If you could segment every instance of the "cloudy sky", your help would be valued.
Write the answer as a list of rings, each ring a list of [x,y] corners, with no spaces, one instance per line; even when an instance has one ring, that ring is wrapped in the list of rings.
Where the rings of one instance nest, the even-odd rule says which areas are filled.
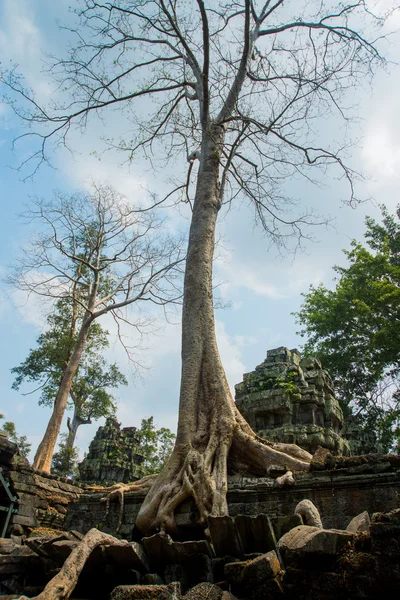
[[[358,101],[357,120],[349,134],[358,141],[351,151],[351,164],[368,177],[359,187],[359,196],[372,199],[353,210],[342,202],[342,186],[336,179],[327,177],[318,188],[296,182],[295,194],[307,205],[318,207],[319,212],[331,217],[331,226],[314,230],[314,241],[307,244],[305,252],[282,257],[254,224],[251,212],[244,206],[234,207],[220,219],[218,235],[221,242],[215,271],[221,294],[231,307],[217,310],[217,333],[222,358],[231,387],[242,380],[242,375],[264,360],[267,349],[283,345],[293,348],[302,346],[292,312],[299,309],[302,293],[307,291],[310,283],[332,285],[332,265],[343,263],[342,249],[347,248],[353,238],[362,239],[366,214],[379,218],[378,203],[384,203],[392,212],[399,202],[400,174],[400,68],[393,64],[376,75],[372,88],[362,88],[351,97]],[[54,188],[69,192],[87,188],[91,180],[110,183],[129,198],[140,197],[142,187],[151,187],[151,173],[140,165],[121,164],[121,155],[110,153],[100,160],[91,153],[98,138],[109,133],[110,122],[97,122],[84,134],[75,131],[72,146],[78,150],[74,155],[60,151],[52,156],[53,168],[42,167],[33,179],[23,180],[15,168],[27,155],[30,148],[22,143],[12,150],[12,140],[21,133],[20,124],[4,102],[0,107],[0,172],[1,206],[0,231],[0,275],[5,276],[18,251],[28,240],[33,231],[17,218],[31,196],[50,197]],[[171,324],[161,325],[157,334],[149,339],[140,357],[150,368],[135,378],[122,348],[113,337],[108,357],[117,362],[130,381],[129,386],[116,392],[119,403],[118,417],[124,426],[140,425],[141,418],[153,415],[160,426],[176,427],[180,369],[180,336],[179,315],[175,314]],[[37,0],[3,0],[0,4],[0,60],[4,68],[15,62],[41,101],[47,101],[53,92],[42,70],[44,53],[61,53],[68,43],[69,34],[58,29],[57,22],[71,22],[67,1]],[[16,423],[18,432],[27,435],[34,448],[42,438],[49,416],[49,409],[37,406],[37,394],[25,395],[33,388],[25,387],[18,392],[11,390],[13,378],[9,370],[24,360],[44,327],[45,313],[41,303],[12,292],[3,284],[0,290],[0,412]],[[384,46],[386,56],[394,62],[400,57],[400,34],[395,32]],[[81,452],[85,451],[99,424],[80,427],[77,439]],[[395,13],[385,26],[385,33],[399,30],[400,14]],[[171,216],[178,228],[188,227],[187,214]],[[390,7],[394,2],[387,0],[372,3],[380,8]],[[117,130],[123,124],[116,121],[110,125]]]

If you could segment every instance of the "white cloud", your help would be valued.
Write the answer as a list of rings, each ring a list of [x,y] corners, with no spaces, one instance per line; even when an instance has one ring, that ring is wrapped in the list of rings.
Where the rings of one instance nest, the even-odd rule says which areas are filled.
[[[107,154],[101,158],[97,158],[94,156],[88,156],[85,152],[84,157],[79,155],[66,161],[64,156],[62,162],[62,168],[67,178],[71,181],[72,185],[83,187],[87,190],[91,192],[92,183],[103,184],[108,184],[115,188],[129,200],[134,199],[141,200],[145,194],[146,184],[146,179],[130,172],[126,167],[122,167]],[[86,140],[86,145],[91,145],[90,141]]]
[[[5,0],[3,6],[4,14],[3,31],[0,30],[0,48],[4,54],[10,53],[11,47],[14,60],[20,62],[24,62],[30,60],[37,55],[40,49],[41,41],[41,36],[39,31],[33,21],[33,16],[28,2],[21,0],[17,3],[13,0]],[[12,47],[9,42],[12,40]]]
[[[46,317],[51,311],[58,294],[64,289],[66,284],[61,282],[51,274],[37,270],[33,270],[28,272],[25,278],[25,284],[31,286],[32,290],[36,285],[40,289],[40,284],[44,284],[41,289],[43,293],[47,291],[51,296],[39,295],[33,291],[23,290],[17,288],[12,291],[11,298],[13,303],[25,322],[41,329],[45,325]]]
[[[278,261],[262,262],[253,256],[240,260],[240,248],[236,248],[235,254],[226,252],[216,263],[216,269],[217,277],[225,282],[219,287],[222,298],[228,299],[234,288],[244,288],[262,297],[272,300],[281,300],[298,295],[300,291],[312,284],[318,284],[323,278],[325,271],[318,263],[318,258],[311,260],[307,257],[298,258],[295,262],[282,262]],[[240,308],[242,303],[240,301],[235,308]]]
[[[365,142],[362,154],[369,171],[376,174],[374,178],[378,175],[380,180],[383,177],[396,179],[399,177],[400,163],[400,145],[399,138],[396,131],[396,127],[393,127],[394,119],[391,127],[383,121],[375,121],[369,125],[365,138]]]
[[[15,410],[16,410],[17,414],[21,415],[22,414],[23,414],[25,410],[25,406],[26,406],[24,402],[19,402],[21,403],[18,403]]]
[[[15,290],[12,295],[12,300],[20,315],[25,323],[32,325],[41,330],[44,326],[49,309],[49,305],[43,301],[43,298],[34,294],[28,295],[24,292],[19,290]]]
[[[35,23],[34,8],[31,3],[26,0],[4,0],[2,7],[3,22],[0,31],[0,51],[5,65],[8,60],[18,64],[19,68],[24,74],[27,84],[34,90],[37,97],[42,101],[51,97],[52,89],[48,81],[41,73],[41,53],[45,45],[40,31]]]

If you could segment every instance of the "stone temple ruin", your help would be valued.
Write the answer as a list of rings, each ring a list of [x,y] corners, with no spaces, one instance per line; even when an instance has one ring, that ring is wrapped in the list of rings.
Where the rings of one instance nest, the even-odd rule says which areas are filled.
[[[313,452],[310,472],[296,473],[294,485],[283,488],[277,486],[273,475],[266,477],[230,476],[228,482],[228,516],[208,516],[206,531],[198,522],[199,515],[194,502],[189,499],[176,508],[177,530],[173,537],[162,532],[144,538],[135,527],[136,517],[147,492],[144,488],[118,496],[120,501],[105,503],[109,491],[35,471],[20,454],[16,445],[0,434],[0,525],[3,537],[0,541],[0,594],[12,598],[39,596],[40,600],[68,600],[69,596],[90,600],[294,600],[375,600],[398,598],[400,590],[400,455],[372,454],[351,457],[349,445],[342,436],[343,416],[333,392],[332,380],[316,359],[302,359],[297,351],[280,348],[267,352],[267,358],[236,387],[237,405],[256,431],[268,439],[297,443]],[[98,432],[81,467],[81,474],[90,481],[110,481],[137,478],[141,461],[135,428],[122,428],[110,419]],[[78,578],[71,583],[71,568],[64,563],[68,557],[76,560],[94,539],[99,546],[91,554]],[[121,453],[112,453],[116,446]]]
[[[79,465],[80,481],[87,483],[101,483],[105,485],[117,482],[125,483],[139,479],[142,475],[141,468],[144,458],[141,450],[138,432],[135,427],[126,427],[122,429],[116,419],[110,417],[106,421],[105,425],[100,427],[89,447],[88,453]]]
[[[236,404],[240,411],[256,433],[261,437],[275,441],[296,444],[314,454],[319,445],[335,455],[363,454],[363,438],[356,428],[351,429],[350,441],[342,435],[344,423],[343,414],[335,395],[333,382],[328,372],[322,368],[320,361],[315,358],[302,358],[297,349],[290,350],[285,347],[268,350],[266,360],[249,373],[244,374],[242,382],[236,385]],[[89,447],[88,454],[79,466],[80,482],[106,484],[134,481],[141,477],[141,465],[143,461],[136,427],[128,427],[121,429],[120,425],[114,418],[109,418],[104,426],[100,427]],[[369,440],[366,449],[373,447],[373,440]],[[352,451],[353,446],[358,452]]]
[[[334,387],[332,379],[327,371],[323,369],[319,360],[315,358],[302,358],[297,349],[289,350],[284,347],[275,349],[269,350],[265,361],[256,367],[254,371],[244,374],[243,381],[235,386],[237,407],[256,433],[261,437],[273,441],[296,444],[313,454],[319,446],[326,448],[336,455],[350,455],[350,444],[340,436],[344,424],[343,413],[334,394]]]

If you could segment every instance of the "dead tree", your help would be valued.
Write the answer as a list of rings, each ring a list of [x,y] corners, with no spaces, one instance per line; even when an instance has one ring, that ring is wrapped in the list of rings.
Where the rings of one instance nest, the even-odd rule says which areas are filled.
[[[36,201],[24,216],[31,222],[38,223],[40,229],[29,246],[25,247],[13,272],[8,279],[9,284],[29,294],[35,294],[53,302],[62,299],[68,301],[79,309],[80,315],[67,360],[61,374],[60,384],[54,401],[53,410],[44,436],[35,455],[33,466],[37,469],[49,472],[55,446],[75,376],[88,341],[89,332],[94,322],[107,314],[112,315],[119,329],[122,320],[137,328],[139,335],[151,322],[138,310],[134,316],[126,312],[126,308],[134,304],[153,303],[164,305],[178,300],[179,294],[174,281],[183,258],[178,245],[160,233],[161,224],[150,211],[140,211],[109,187],[94,187],[91,195],[77,194],[72,196],[56,195],[51,202]]]
[[[140,151],[154,162],[188,165],[179,182],[165,197],[171,199],[173,192],[193,206],[186,266],[182,323],[182,370],[178,429],[175,449],[169,462],[149,492],[138,517],[138,526],[145,532],[175,529],[174,509],[189,496],[195,498],[203,523],[209,515],[226,515],[228,471],[264,474],[271,463],[296,471],[309,469],[310,455],[295,446],[272,444],[258,438],[240,415],[231,396],[216,343],[212,293],[212,269],[216,224],[220,209],[238,196],[248,198],[264,230],[281,246],[293,236],[300,242],[317,218],[309,212],[297,213],[280,189],[281,183],[294,176],[312,180],[314,169],[334,169],[349,183],[349,201],[355,201],[353,186],[354,172],[345,164],[340,147],[313,129],[314,122],[333,111],[338,118],[349,118],[343,100],[347,91],[370,74],[382,60],[376,39],[363,21],[381,25],[362,0],[353,3],[283,0],[220,2],[165,0],[121,0],[104,3],[87,0],[77,14],[81,21],[72,53],[65,59],[55,60],[52,70],[55,79],[75,95],[52,112],[36,105],[28,114],[16,109],[29,122],[40,141],[35,166],[48,159],[48,143],[65,144],[71,129],[77,125],[84,127],[88,119],[111,108],[123,110],[133,123],[131,139],[113,140],[112,145],[131,156]],[[6,81],[11,89],[29,102],[29,95],[12,73]],[[135,110],[136,102],[145,98],[147,111],[143,122]]]

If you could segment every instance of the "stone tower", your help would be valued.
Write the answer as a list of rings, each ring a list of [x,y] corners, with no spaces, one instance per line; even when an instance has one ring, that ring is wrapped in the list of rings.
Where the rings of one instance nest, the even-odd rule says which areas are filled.
[[[348,442],[340,436],[343,425],[343,413],[334,394],[333,382],[328,372],[322,368],[320,361],[315,358],[302,358],[297,349],[289,350],[285,347],[268,350],[266,360],[255,368],[255,370],[243,375],[243,382],[235,386],[236,404],[241,413],[259,436],[269,440],[296,444],[312,453],[320,446],[329,449],[332,453],[340,455],[350,455],[350,448]]]
[[[121,429],[120,425],[116,419],[109,417],[104,426],[99,427],[94,438],[90,444],[88,454],[78,466],[81,481],[87,483],[94,483],[109,484],[117,482],[130,482],[139,479],[142,475],[141,465],[144,459],[140,446],[140,441],[136,427],[128,427]]]

